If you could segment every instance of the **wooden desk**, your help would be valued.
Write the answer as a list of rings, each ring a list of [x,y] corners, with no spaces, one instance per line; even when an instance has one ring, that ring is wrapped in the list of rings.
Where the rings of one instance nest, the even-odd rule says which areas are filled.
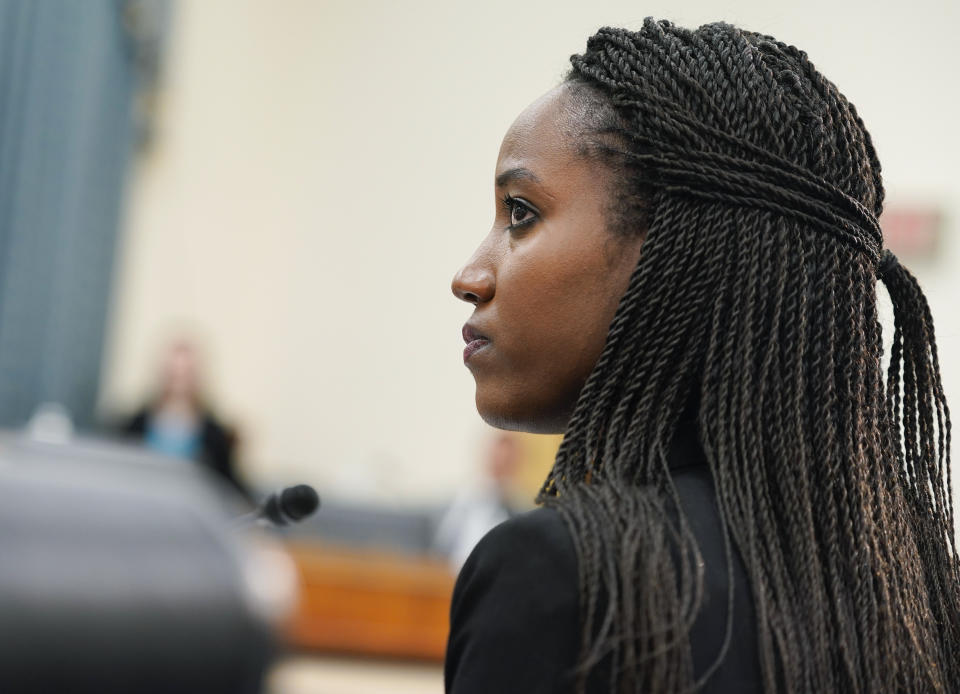
[[[444,562],[379,552],[353,550],[301,541],[287,543],[286,547],[296,563],[301,583],[300,601],[285,629],[286,640],[292,647],[317,651],[442,661],[449,629],[449,606],[455,579]]]

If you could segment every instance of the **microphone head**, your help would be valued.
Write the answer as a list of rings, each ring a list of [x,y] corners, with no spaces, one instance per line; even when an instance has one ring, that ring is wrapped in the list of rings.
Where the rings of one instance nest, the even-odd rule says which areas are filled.
[[[313,487],[305,484],[300,484],[283,489],[280,495],[279,506],[283,514],[293,522],[297,522],[313,514],[317,509],[320,503],[319,496]]]

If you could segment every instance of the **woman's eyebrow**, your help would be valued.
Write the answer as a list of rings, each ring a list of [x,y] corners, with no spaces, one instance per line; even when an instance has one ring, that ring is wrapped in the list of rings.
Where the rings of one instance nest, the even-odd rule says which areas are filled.
[[[503,187],[508,183],[517,180],[528,180],[540,184],[540,179],[533,172],[525,168],[520,167],[510,169],[496,176],[495,182],[497,187]]]

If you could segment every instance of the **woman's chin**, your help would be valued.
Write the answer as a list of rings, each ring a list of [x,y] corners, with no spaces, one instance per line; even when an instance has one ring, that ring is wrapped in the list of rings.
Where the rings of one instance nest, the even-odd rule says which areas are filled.
[[[569,417],[569,413],[562,415],[550,414],[542,410],[524,411],[515,407],[497,406],[485,402],[478,393],[476,400],[477,410],[484,422],[497,429],[537,434],[562,434],[565,430]]]

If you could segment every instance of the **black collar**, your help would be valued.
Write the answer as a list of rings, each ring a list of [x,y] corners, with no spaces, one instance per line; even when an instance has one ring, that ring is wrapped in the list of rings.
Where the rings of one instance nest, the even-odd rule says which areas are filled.
[[[707,462],[699,436],[699,422],[696,412],[690,416],[686,413],[679,421],[668,452],[667,460],[669,468],[673,470],[695,466],[706,466]]]

